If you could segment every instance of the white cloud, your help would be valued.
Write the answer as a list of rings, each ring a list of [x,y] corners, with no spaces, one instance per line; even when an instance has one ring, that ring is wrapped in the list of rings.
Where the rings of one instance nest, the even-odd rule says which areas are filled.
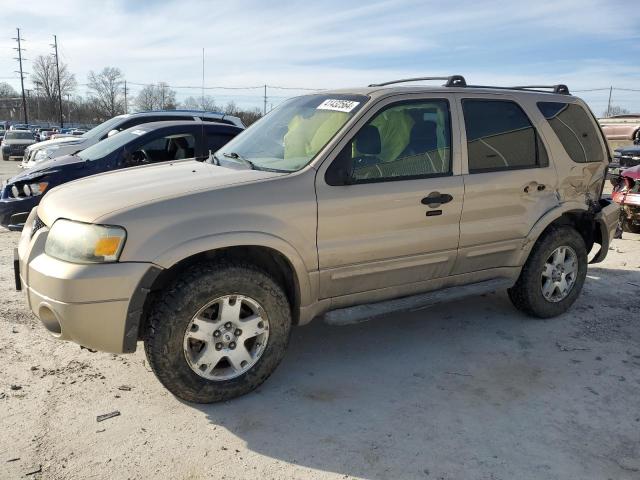
[[[234,2],[213,2],[194,0],[155,2],[59,0],[55,3],[33,0],[26,2],[7,2],[0,18],[0,77],[14,77],[14,26],[22,25],[28,57],[50,53],[51,34],[58,34],[61,56],[83,84],[89,71],[109,66],[121,67],[130,83],[165,81],[174,85],[199,85],[201,80],[201,48],[206,47],[206,84],[211,85],[260,85],[265,84],[319,88],[360,85],[397,77],[431,74],[463,73],[474,83],[504,84],[563,81],[575,89],[614,85],[623,87],[636,86],[640,71],[625,48],[637,52],[640,28],[640,12],[631,1],[578,0],[461,2],[400,0],[365,3],[351,1],[311,2],[261,2],[257,0]],[[259,103],[260,91],[235,92],[239,102]],[[290,91],[269,91],[275,102]],[[198,90],[178,90],[179,97],[198,94]],[[229,95],[228,91],[210,91],[215,96]],[[599,94],[592,95],[595,103]]]

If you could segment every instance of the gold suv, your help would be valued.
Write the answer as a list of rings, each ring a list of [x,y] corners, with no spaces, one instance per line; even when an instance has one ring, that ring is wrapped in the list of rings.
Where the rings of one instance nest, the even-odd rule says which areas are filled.
[[[584,284],[590,251],[592,264],[605,258],[617,218],[617,207],[601,197],[609,156],[606,142],[591,111],[564,86],[503,88],[467,85],[462,76],[451,76],[442,87],[396,85],[422,78],[302,96],[289,100],[202,162],[191,160],[140,167],[93,176],[52,189],[29,216],[16,253],[16,282],[24,291],[30,308],[54,336],[91,348],[116,353],[133,352],[140,340],[157,378],[176,396],[195,402],[215,402],[252,391],[272,373],[284,355],[292,325],[302,325],[323,314],[334,322],[353,321],[392,310],[431,303],[436,289],[440,299],[506,288],[515,307],[531,316],[546,318],[562,314],[574,303]]]

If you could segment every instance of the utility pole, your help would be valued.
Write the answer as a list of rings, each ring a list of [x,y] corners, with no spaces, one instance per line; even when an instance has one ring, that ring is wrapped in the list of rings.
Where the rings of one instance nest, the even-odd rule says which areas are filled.
[[[129,113],[128,112],[127,89],[127,82],[125,79],[124,84],[124,104],[125,114]]]
[[[204,100],[205,92],[204,94],[205,89],[204,85],[205,79],[205,50],[203,46],[202,53],[202,81],[201,88],[202,86],[201,93],[201,105],[203,112],[205,109],[205,104]]]
[[[70,94],[67,94],[66,97],[67,97],[68,107],[68,115],[67,122],[70,123],[71,123],[71,105]]]
[[[63,129],[63,114],[62,99],[60,79],[59,63],[58,52],[57,41],[57,37],[58,36],[54,35],[54,44],[50,45],[54,48],[55,54],[57,77],[58,94],[60,117],[60,128]]]
[[[265,83],[264,88],[264,115],[266,115],[267,111],[267,86]]]
[[[607,117],[610,117],[611,115],[611,107],[612,89],[613,88],[611,85],[609,95],[607,113]]]
[[[22,64],[22,54],[21,52],[25,49],[22,49],[21,44],[22,39],[20,35],[20,28],[17,28],[17,37],[13,39],[17,41],[18,47],[13,49],[18,51],[18,58],[15,59],[19,61],[19,72],[15,72],[20,74],[21,86],[22,100],[24,119],[24,123],[28,124],[27,106],[25,94],[24,83],[24,74]]]

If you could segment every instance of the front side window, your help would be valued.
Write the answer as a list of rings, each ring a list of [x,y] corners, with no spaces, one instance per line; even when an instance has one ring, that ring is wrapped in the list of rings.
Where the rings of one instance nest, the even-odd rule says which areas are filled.
[[[292,172],[304,168],[335,135],[360,109],[369,98],[361,95],[327,94],[317,94],[298,97],[285,102],[228,143],[215,154],[216,161],[221,163],[230,162],[251,164],[252,168]]]
[[[580,105],[558,102],[538,102],[538,107],[551,126],[571,159],[576,163],[597,162],[602,162],[604,158],[602,143],[599,139],[600,135],[587,113]]]
[[[195,153],[195,139],[193,135],[184,133],[165,135],[155,139],[151,139],[145,143],[132,149],[125,148],[123,155],[127,166],[133,166],[141,164],[152,163],[185,159],[194,157]]]
[[[401,103],[393,105],[376,114],[355,136],[339,156],[336,166],[345,162],[350,165],[351,181],[358,183],[363,183],[447,175],[451,172],[451,125],[448,101],[440,99]]]
[[[478,173],[503,170],[543,167],[548,165],[548,158],[545,149],[529,119],[519,105],[512,101],[464,99],[462,103],[466,131],[469,173]]]

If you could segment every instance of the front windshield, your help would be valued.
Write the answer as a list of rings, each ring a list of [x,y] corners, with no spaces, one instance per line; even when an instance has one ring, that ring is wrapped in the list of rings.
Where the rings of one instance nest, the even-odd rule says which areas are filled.
[[[131,141],[141,137],[147,133],[144,129],[137,127],[137,128],[126,130],[99,142],[81,151],[77,155],[84,160],[93,160],[100,159],[120,148]]]
[[[18,131],[14,130],[6,133],[5,138],[7,140],[14,139],[18,139],[23,140],[28,139],[33,140],[33,134],[29,131]]]
[[[220,162],[233,161],[234,158],[252,164],[253,168],[293,172],[305,167],[315,156],[354,115],[367,101],[368,97],[360,95],[328,94],[317,94],[298,97],[287,101],[228,143],[215,154],[215,159]]]
[[[87,138],[94,137],[102,137],[112,130],[116,128],[116,125],[122,121],[123,116],[117,116],[102,123],[81,135],[81,136]]]

